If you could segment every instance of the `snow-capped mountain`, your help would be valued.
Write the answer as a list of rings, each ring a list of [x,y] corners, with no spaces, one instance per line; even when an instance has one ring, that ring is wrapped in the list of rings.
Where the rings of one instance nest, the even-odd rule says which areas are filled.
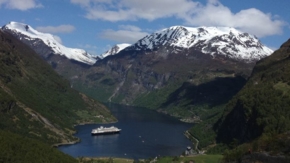
[[[196,28],[180,26],[172,26],[174,27],[167,28],[146,36],[133,45],[126,49],[129,50],[156,50],[162,46],[169,47],[173,47],[174,51],[179,51],[183,49],[194,49],[213,56],[218,55],[223,55],[229,58],[240,60],[252,61],[256,61],[269,55],[273,53],[273,50],[265,46],[254,36],[247,33],[244,33],[236,29],[228,27],[198,27]]]
[[[132,45],[130,44],[125,43],[121,44],[118,44],[114,46],[110,49],[101,55],[101,58],[104,58],[108,56],[117,54],[118,53],[122,50]]]
[[[7,31],[11,33],[16,36],[22,41],[28,44],[33,48],[36,49],[37,48],[37,46],[42,46],[43,48],[40,51],[44,51],[43,48],[45,48],[45,53],[48,53],[48,54],[43,54],[43,55],[58,54],[58,55],[64,56],[69,59],[75,60],[75,61],[81,62],[89,65],[93,65],[96,62],[96,59],[91,55],[84,50],[82,49],[68,48],[68,47],[66,47],[61,44],[57,40],[53,35],[47,33],[38,32],[37,30],[34,29],[30,26],[26,24],[18,23],[18,22],[11,22],[8,24],[2,27],[2,30]],[[43,44],[45,44],[47,47],[43,47]]]

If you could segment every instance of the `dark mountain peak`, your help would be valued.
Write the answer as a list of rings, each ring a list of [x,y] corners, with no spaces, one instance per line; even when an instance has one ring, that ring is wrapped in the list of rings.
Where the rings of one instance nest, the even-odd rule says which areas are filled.
[[[284,43],[282,44],[280,48],[285,47],[290,47],[290,39],[289,39]]]

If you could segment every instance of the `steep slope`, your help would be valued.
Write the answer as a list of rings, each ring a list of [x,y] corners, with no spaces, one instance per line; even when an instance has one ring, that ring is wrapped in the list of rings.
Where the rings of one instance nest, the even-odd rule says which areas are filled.
[[[46,63],[31,49],[8,33],[0,30],[0,97],[1,101],[0,106],[0,115],[1,119],[0,126],[0,130],[6,130],[28,137],[34,138],[50,144],[57,143],[67,143],[76,140],[72,135],[74,124],[89,122],[109,122],[115,120],[105,106],[70,88],[69,82],[63,79],[53,71],[53,69]]]
[[[15,22],[10,22],[10,23],[2,27],[2,31],[3,30],[12,34],[20,40],[25,43],[31,47],[39,54],[43,57],[46,58],[53,57],[50,55],[58,55],[63,56],[71,60],[90,65],[94,64],[97,60],[91,55],[84,50],[82,49],[68,48],[64,46],[57,41],[53,35],[46,33],[41,33],[34,29],[30,26],[26,24]]]
[[[222,142],[229,142],[235,139],[239,140],[241,142],[245,142],[250,141],[263,135],[274,135],[286,132],[290,130],[290,76],[290,40],[289,40],[270,56],[258,62],[254,69],[251,77],[245,86],[229,103],[224,113],[223,117],[217,125],[218,135],[218,140]]]

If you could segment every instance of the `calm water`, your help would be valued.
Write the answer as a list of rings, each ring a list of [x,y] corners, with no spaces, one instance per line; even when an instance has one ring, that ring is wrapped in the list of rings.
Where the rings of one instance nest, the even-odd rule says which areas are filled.
[[[147,158],[159,156],[176,156],[181,154],[187,146],[192,146],[192,143],[182,134],[193,125],[184,123],[183,123],[173,118],[148,109],[124,106],[109,104],[108,106],[114,115],[118,118],[119,122],[112,124],[106,124],[101,126],[109,127],[113,125],[122,129],[120,134],[91,136],[91,130],[100,126],[99,124],[77,126],[76,128],[78,132],[75,136],[81,138],[81,142],[77,144],[58,147],[60,150],[74,157],[86,156],[95,157],[112,157],[135,158]]]

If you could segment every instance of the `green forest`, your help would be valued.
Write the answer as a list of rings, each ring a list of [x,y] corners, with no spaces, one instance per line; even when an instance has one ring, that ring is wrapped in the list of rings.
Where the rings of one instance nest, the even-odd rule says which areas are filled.
[[[72,163],[77,162],[77,160],[68,155],[65,154],[61,152],[57,149],[50,146],[40,141],[39,141],[29,138],[11,133],[12,132],[5,132],[0,130],[0,162],[7,163],[53,163]]]

